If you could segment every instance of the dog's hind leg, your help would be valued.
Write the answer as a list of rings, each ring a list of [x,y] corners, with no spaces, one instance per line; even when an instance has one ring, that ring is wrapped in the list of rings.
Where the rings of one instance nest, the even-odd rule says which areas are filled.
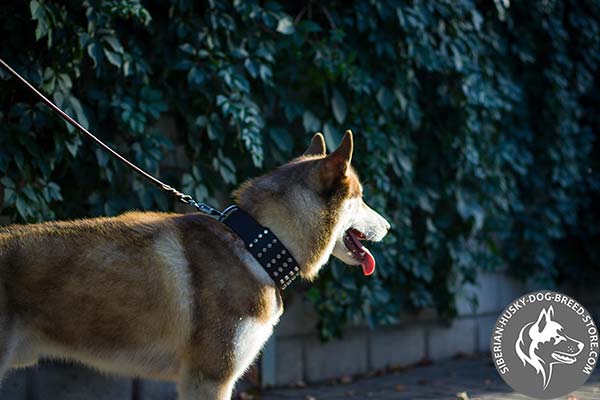
[[[0,384],[7,370],[11,367],[14,356],[17,343],[17,335],[15,323],[11,318],[0,316]]]
[[[0,386],[7,370],[11,367],[18,341],[16,325],[16,319],[10,315],[8,308],[8,303],[4,286],[2,281],[0,279]]]

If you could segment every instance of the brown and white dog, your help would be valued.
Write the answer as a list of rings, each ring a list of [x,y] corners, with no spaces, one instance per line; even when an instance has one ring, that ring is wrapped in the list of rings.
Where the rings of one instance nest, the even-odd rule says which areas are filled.
[[[229,399],[235,382],[250,365],[269,336],[283,311],[281,296],[274,282],[248,251],[241,240],[226,226],[211,218],[198,214],[132,212],[116,217],[0,227],[0,375],[10,368],[33,364],[41,357],[76,360],[103,371],[177,381],[180,400]],[[245,183],[235,193],[236,203],[275,234],[298,261],[303,279],[313,280],[332,254],[349,265],[361,265],[366,276],[373,272],[376,262],[360,240],[380,241],[391,227],[387,221],[363,202],[361,185],[350,163],[353,149],[352,133],[348,131],[336,151],[326,156],[323,135],[316,134],[305,154],[269,173]]]

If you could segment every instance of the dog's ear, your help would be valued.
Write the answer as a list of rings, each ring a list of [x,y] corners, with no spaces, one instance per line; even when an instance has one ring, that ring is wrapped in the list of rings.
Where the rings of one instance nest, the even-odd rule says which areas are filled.
[[[327,156],[323,161],[325,170],[335,176],[346,176],[351,162],[353,151],[353,135],[351,131],[347,129],[341,143],[335,151]]]
[[[303,155],[307,156],[311,156],[315,155],[320,156],[324,156],[326,152],[326,146],[324,137],[321,132],[317,132],[313,137],[309,146],[303,154]]]
[[[535,324],[537,328],[540,333],[543,331],[547,324],[551,319],[551,317],[554,313],[553,307],[551,306],[547,309],[542,309],[538,318],[538,319]]]

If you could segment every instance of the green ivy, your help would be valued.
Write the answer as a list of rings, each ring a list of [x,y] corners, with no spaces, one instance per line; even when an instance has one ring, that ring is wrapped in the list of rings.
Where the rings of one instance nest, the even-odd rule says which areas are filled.
[[[379,264],[377,274],[367,280],[355,270],[333,263],[306,293],[319,312],[323,337],[336,336],[345,322],[363,318],[373,325],[395,322],[401,309],[433,307],[443,315],[453,316],[456,298],[464,284],[475,280],[478,271],[507,265],[514,274],[550,287],[566,279],[576,283],[597,280],[600,262],[597,200],[600,188],[598,141],[599,118],[600,5],[578,0],[532,2],[446,0],[397,2],[360,0],[344,3],[329,1],[288,2],[160,0],[99,1],[6,0],[0,10],[0,23],[4,31],[0,55],[62,108],[145,169],[174,184],[204,200],[213,201],[248,177],[269,169],[300,153],[313,132],[322,130],[330,147],[338,143],[344,129],[352,128],[356,135],[355,163],[365,183],[367,200],[390,219],[394,229],[384,243],[372,247]],[[16,222],[116,214],[132,208],[171,210],[173,201],[89,144],[1,70],[0,81],[0,213]],[[190,169],[164,164],[183,142]],[[166,114],[175,122],[176,134],[157,121]]]

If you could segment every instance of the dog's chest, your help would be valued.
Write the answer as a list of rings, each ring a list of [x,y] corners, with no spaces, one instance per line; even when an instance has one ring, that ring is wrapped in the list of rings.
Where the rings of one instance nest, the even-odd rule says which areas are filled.
[[[238,377],[248,368],[272,333],[274,327],[277,323],[283,311],[281,304],[281,298],[275,289],[264,290],[260,295],[260,300],[256,300],[262,311],[259,316],[245,316],[240,318],[236,323],[234,342],[235,373]],[[265,285],[272,284],[272,280],[252,255],[244,250],[238,250],[238,255],[248,270],[254,277],[257,281]]]
[[[273,322],[260,322],[256,318],[248,317],[240,321],[238,325],[236,335],[234,347],[236,375],[241,375],[247,369],[258,354],[264,344],[272,334],[273,330]]]
[[[273,311],[269,318],[259,318],[246,316],[241,318],[236,325],[236,332],[234,342],[235,374],[240,377],[250,365],[256,357],[265,343],[269,338],[273,332],[273,328],[278,322],[282,312],[282,308],[280,306],[276,295],[268,296],[273,303],[271,310]]]

